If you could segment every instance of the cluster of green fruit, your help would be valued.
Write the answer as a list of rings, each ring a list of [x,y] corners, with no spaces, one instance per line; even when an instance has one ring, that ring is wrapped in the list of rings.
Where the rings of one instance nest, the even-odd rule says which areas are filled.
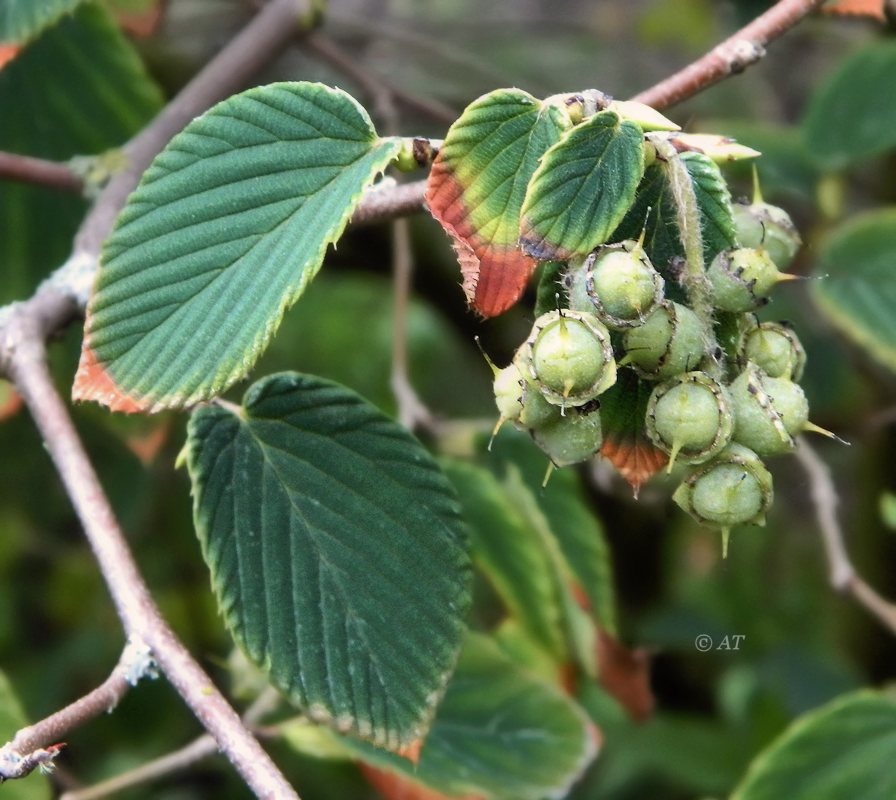
[[[799,385],[806,357],[797,335],[784,323],[759,322],[753,312],[764,304],[776,283],[793,277],[785,273],[801,242],[790,217],[780,208],[759,201],[734,206],[739,248],[719,253],[705,271],[717,328],[724,317],[730,343],[727,354],[712,344],[706,325],[690,306],[667,299],[665,282],[638,242],[629,240],[600,247],[581,262],[569,264],[563,279],[569,307],[541,315],[509,366],[495,373],[494,392],[501,419],[529,432],[556,467],[566,466],[590,459],[600,450],[603,439],[598,397],[616,382],[617,368],[630,367],[644,380],[656,382],[647,406],[645,425],[651,442],[669,456],[669,471],[676,462],[690,466],[673,499],[699,522],[722,530],[726,546],[729,529],[738,524],[762,524],[772,500],[772,479],[761,458],[793,450],[799,432],[819,429],[808,421],[808,399]]]

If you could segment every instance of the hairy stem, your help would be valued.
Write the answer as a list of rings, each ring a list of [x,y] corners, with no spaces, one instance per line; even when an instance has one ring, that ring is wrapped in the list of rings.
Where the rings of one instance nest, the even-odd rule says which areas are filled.
[[[682,101],[726,78],[741,72],[764,57],[766,45],[782,35],[823,4],[826,0],[781,0],[778,3],[703,56],[678,72],[637,95],[633,99],[656,108],[664,108]]]
[[[704,345],[708,357],[706,361],[709,372],[715,377],[719,377],[720,365],[716,354],[719,349],[714,327],[712,288],[706,275],[700,210],[690,174],[674,147],[667,142],[657,139],[653,141],[657,149],[658,157],[663,159],[676,210],[676,221],[685,259],[681,280],[687,292],[692,309],[701,322]]]

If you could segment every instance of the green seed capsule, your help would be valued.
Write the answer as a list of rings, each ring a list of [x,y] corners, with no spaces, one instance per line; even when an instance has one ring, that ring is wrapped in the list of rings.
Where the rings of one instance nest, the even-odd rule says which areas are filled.
[[[571,408],[551,422],[532,431],[533,438],[555,466],[563,467],[589,460],[600,450],[602,443],[602,430],[600,412],[587,406],[582,408]]]
[[[523,355],[531,377],[548,402],[563,407],[584,405],[614,384],[616,379],[616,367],[608,330],[592,314],[570,311],[555,311],[543,315],[536,320],[532,333],[524,346]]]
[[[808,403],[804,393],[798,384],[786,379],[770,377],[751,363],[731,385],[730,389],[736,421],[734,439],[762,456],[766,456],[789,452],[795,447],[793,436],[808,428]]]
[[[524,380],[522,386],[522,405],[520,414],[516,422],[517,427],[527,430],[540,428],[558,419],[561,415],[561,409],[547,400],[534,382],[530,380]]]
[[[737,443],[731,443],[710,462],[690,470],[682,483],[673,495],[674,501],[701,524],[721,529],[723,536],[723,554],[727,554],[728,533],[733,526],[744,524],[764,525],[766,513],[773,500],[772,477],[755,452]]]
[[[516,365],[512,364],[496,372],[493,383],[493,388],[496,405],[502,420],[514,421],[519,418],[523,408],[523,377]]]
[[[652,380],[662,380],[697,368],[705,352],[701,323],[695,313],[685,306],[665,300],[645,320],[643,324],[624,333],[623,342],[627,362],[631,363],[640,376]]]
[[[654,268],[639,242],[628,240],[621,243],[602,246],[588,256],[580,267],[571,270],[567,276],[572,308],[593,312],[610,329],[625,329],[640,325],[644,319],[663,299],[664,281]]]
[[[760,249],[742,248],[721,252],[714,258],[707,271],[707,278],[712,286],[714,304],[718,310],[738,313],[752,310],[764,304],[769,293],[776,283],[794,278],[794,276],[780,273],[774,263],[765,251]]]
[[[703,463],[721,451],[731,440],[733,429],[732,406],[727,390],[718,382],[703,372],[688,372],[656,386],[648,402],[646,420],[647,433],[653,443],[670,456],[669,471],[677,460],[690,464]]]
[[[806,360],[806,354],[795,332],[787,324],[778,322],[763,322],[744,332],[739,350],[739,356],[742,363],[752,362],[770,377],[799,381],[803,373]]]
[[[751,204],[734,203],[732,208],[738,242],[743,248],[764,248],[779,269],[787,269],[792,262],[795,255],[801,245],[801,238],[787,212],[780,208],[764,202],[755,202]]]

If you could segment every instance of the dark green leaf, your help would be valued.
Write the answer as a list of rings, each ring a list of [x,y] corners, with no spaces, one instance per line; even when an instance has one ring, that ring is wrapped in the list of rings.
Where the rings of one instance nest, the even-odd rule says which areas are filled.
[[[565,657],[560,594],[543,541],[517,507],[513,504],[502,486],[490,472],[479,467],[458,461],[445,461],[442,465],[460,497],[464,515],[471,531],[471,554],[474,564],[493,585],[508,609],[531,635],[559,661]]]
[[[887,208],[856,216],[833,233],[822,245],[814,274],[820,279],[812,281],[811,290],[814,299],[827,318],[845,335],[890,369],[896,372],[896,269],[893,262],[896,249],[896,208]]]
[[[819,166],[827,170],[837,170],[879,154],[896,146],[896,104],[893,100],[894,77],[896,73],[896,42],[888,41],[863,47],[842,63],[813,94],[803,124],[803,132],[809,153]]]
[[[448,795],[469,795],[490,799],[539,800],[546,797],[562,797],[597,752],[596,733],[579,707],[556,688],[538,680],[515,665],[486,636],[469,635],[458,664],[416,767],[400,758],[359,743],[348,743],[360,758],[376,766],[391,770]]]
[[[0,72],[0,150],[62,161],[80,154],[96,154],[123,143],[153,116],[161,105],[161,94],[148,76],[132,46],[121,34],[108,14],[95,4],[85,4],[72,17],[63,19]],[[88,204],[78,196],[51,188],[2,181],[0,185],[0,256],[3,278],[0,288],[0,303],[21,299],[33,291],[40,278],[62,263],[71,251],[72,238]]]
[[[422,739],[452,669],[462,635],[469,598],[469,568],[464,530],[454,492],[431,458],[410,435],[355,394],[326,380],[285,372],[259,381],[247,392],[242,411],[211,406],[196,411],[189,422],[188,463],[194,487],[195,522],[219,604],[229,629],[251,660],[268,672],[271,680],[314,718],[394,750]]]
[[[896,757],[896,700],[888,695],[870,692],[859,692],[839,699],[799,719],[753,762],[743,782],[732,795],[732,800],[822,800],[890,800],[896,796],[896,771],[892,768]]]
[[[607,111],[595,115],[566,133],[544,156],[529,185],[523,205],[520,244],[527,253],[541,260],[567,260],[575,255],[584,255],[606,241],[622,220],[634,201],[636,189],[644,173],[643,132],[635,123],[621,120],[617,114]]]
[[[338,239],[365,188],[396,154],[401,140],[379,140],[366,113],[348,94],[317,84],[298,82],[258,87],[224,101],[188,125],[155,160],[130,198],[105,246],[96,290],[88,308],[82,356],[73,396],[100,401],[115,410],[135,411],[187,406],[216,395],[246,375],[275,332],[286,309],[296,301],[320,267],[328,245]]]

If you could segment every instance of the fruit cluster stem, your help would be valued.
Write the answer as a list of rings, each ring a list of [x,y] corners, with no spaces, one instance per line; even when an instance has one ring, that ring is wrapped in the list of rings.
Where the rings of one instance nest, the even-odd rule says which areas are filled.
[[[712,288],[706,275],[700,212],[690,173],[670,143],[657,140],[656,144],[658,155],[663,159],[676,210],[676,219],[681,243],[684,251],[685,263],[680,278],[687,292],[691,307],[701,323],[703,340],[707,356],[707,372],[714,377],[720,377],[721,367],[715,354],[719,349],[714,327]]]

